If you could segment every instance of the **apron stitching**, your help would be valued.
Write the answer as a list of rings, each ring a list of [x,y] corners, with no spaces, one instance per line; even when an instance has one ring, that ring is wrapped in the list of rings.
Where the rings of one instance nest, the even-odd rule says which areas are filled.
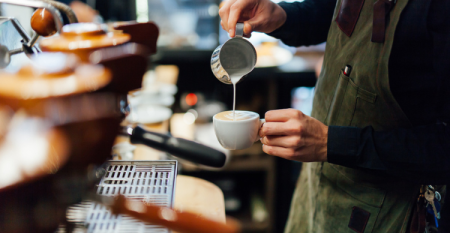
[[[411,211],[414,204],[415,199],[416,201],[416,197],[418,194],[419,193],[415,192],[412,197],[412,203],[409,205],[405,215],[405,217],[403,221],[401,231],[399,232],[404,232],[406,231],[405,226],[407,227],[407,222],[408,224],[410,217],[411,219],[411,213],[412,215]]]
[[[313,212],[313,223],[315,218],[316,220],[317,211],[316,213],[317,206],[316,208],[317,204],[317,201],[316,201],[315,205],[311,209]],[[321,162],[320,166],[320,170],[317,175],[320,177],[321,173],[322,175],[322,170],[325,162]],[[319,193],[318,191],[319,187],[317,187],[316,192],[314,196],[315,197],[310,199],[317,200],[317,196],[318,198]],[[318,186],[320,186],[320,179],[319,177],[319,182]],[[307,177],[309,178],[312,176]],[[312,228],[309,229],[312,230]],[[313,195],[308,195],[311,196]],[[311,171],[310,169],[309,171]]]
[[[371,232],[373,232],[375,228],[377,221],[381,212],[381,210],[383,207],[383,205],[387,195],[387,192],[383,197],[383,199],[379,208],[380,208],[380,210],[376,216],[374,223],[374,225]]]

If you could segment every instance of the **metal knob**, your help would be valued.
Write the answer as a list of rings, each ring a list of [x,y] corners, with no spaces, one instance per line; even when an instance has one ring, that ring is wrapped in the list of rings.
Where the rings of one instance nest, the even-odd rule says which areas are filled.
[[[33,14],[31,18],[31,26],[34,31],[41,36],[47,37],[48,36],[54,35],[57,31],[53,15],[49,11],[44,8],[41,8],[36,10]]]

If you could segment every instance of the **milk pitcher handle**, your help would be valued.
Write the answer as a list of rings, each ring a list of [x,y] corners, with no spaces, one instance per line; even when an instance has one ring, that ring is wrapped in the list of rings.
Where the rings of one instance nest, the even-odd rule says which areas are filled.
[[[235,37],[243,37],[244,31],[244,23],[238,23],[236,24]]]

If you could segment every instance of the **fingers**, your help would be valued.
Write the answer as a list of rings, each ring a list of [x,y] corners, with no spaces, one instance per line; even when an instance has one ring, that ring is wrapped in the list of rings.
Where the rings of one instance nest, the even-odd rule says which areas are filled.
[[[249,37],[252,31],[266,32],[264,33],[272,32],[284,24],[287,18],[286,13],[281,7],[269,0],[228,0],[222,3],[219,12],[222,22],[221,24],[223,29],[228,32],[230,37],[234,37],[236,24],[238,22],[244,22],[244,36]]]
[[[281,110],[274,110],[266,112],[265,116],[266,122],[285,122],[292,118],[296,119],[300,119],[304,117],[304,115],[301,111],[294,109],[283,109]]]
[[[327,161],[327,147],[328,127],[319,121],[311,117],[305,115],[300,111],[292,109],[286,109],[284,110],[280,110],[270,111],[265,114],[265,122],[259,133],[263,147],[264,152],[271,155],[277,156],[291,160],[306,162],[317,161]]]
[[[235,3],[231,5],[229,13],[228,22],[228,30],[230,37],[234,37],[235,35],[235,28],[237,23],[241,16],[242,11],[245,9],[248,2],[240,1],[236,1]]]
[[[243,36],[247,38],[250,38],[251,36],[251,32],[253,31],[252,28],[251,23],[250,25],[249,21],[245,21],[247,22],[244,22],[244,34]],[[227,30],[225,29],[229,27],[225,27],[225,26],[222,20],[221,19],[220,24],[222,28],[222,29]]]
[[[262,127],[261,128],[259,132],[260,137],[270,136],[285,135],[301,135],[303,130],[302,126],[299,122],[295,121],[289,122],[267,122],[267,118],[266,121]]]
[[[287,148],[295,148],[299,147],[304,146],[304,142],[302,141],[300,136],[294,135],[290,135],[292,136],[268,136],[261,138],[261,143],[265,145],[272,146],[282,147]]]
[[[232,4],[238,0],[229,0],[224,2],[223,3],[223,4],[220,8],[219,13],[221,20],[221,24],[223,29],[228,32],[229,31],[228,26],[228,21],[230,10],[231,5],[234,5]]]
[[[312,154],[310,149],[308,148],[303,147],[295,149],[296,148],[288,148],[272,146],[267,145],[263,145],[263,151],[268,154],[290,160],[292,160],[304,162],[309,162],[320,161],[324,162],[328,160],[324,159],[318,159]]]
[[[293,148],[276,147],[276,146],[263,145],[263,151],[268,154],[271,155],[280,157],[291,160],[297,155],[296,150]]]
[[[252,26],[250,22],[252,21],[250,19],[249,21],[245,21],[244,24],[244,36],[249,37],[250,37],[251,33],[253,30]]]
[[[254,1],[236,0],[229,0],[224,2],[222,7],[220,8],[219,13],[222,21],[221,24],[223,29],[228,32],[230,37],[235,37],[235,28],[238,21],[241,20],[243,21],[247,19],[252,17],[249,10],[255,3]],[[247,24],[246,28],[244,22],[244,36],[249,37],[252,30],[251,24]]]

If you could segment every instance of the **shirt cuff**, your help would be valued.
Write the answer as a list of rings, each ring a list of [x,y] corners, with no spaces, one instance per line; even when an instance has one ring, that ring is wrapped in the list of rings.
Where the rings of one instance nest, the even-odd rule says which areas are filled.
[[[361,129],[354,127],[333,126],[329,126],[328,131],[327,156],[328,163],[331,163],[349,167],[355,167],[359,161],[358,150],[359,139],[358,135],[360,134]]]

